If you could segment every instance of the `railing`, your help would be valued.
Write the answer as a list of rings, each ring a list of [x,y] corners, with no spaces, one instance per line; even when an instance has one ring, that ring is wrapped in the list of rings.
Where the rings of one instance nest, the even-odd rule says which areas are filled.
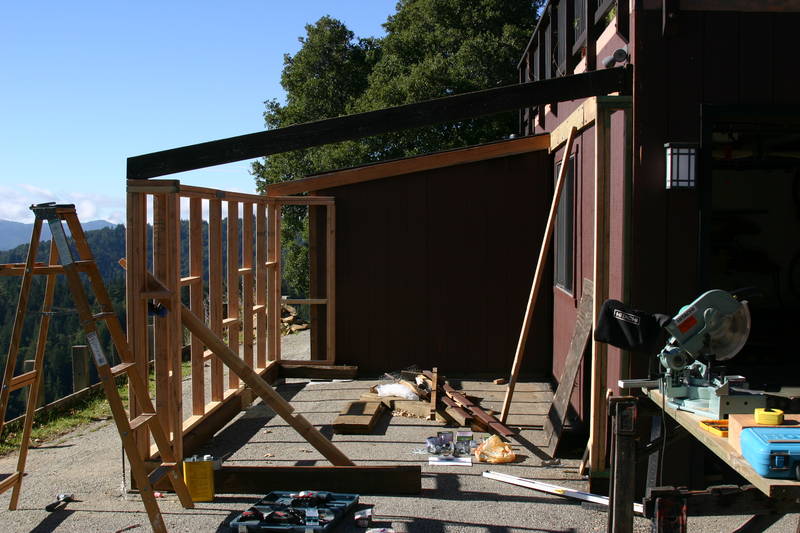
[[[238,402],[243,389],[236,374],[224,371],[222,362],[194,335],[189,336],[191,359],[191,406],[185,410],[182,399],[181,351],[185,335],[179,310],[184,304],[254,370],[263,375],[281,361],[280,317],[281,295],[281,210],[284,205],[307,205],[327,210],[328,233],[333,236],[333,198],[299,197],[275,198],[185,185],[176,180],[130,180],[127,191],[127,335],[140,368],[145,368],[150,346],[147,333],[148,313],[153,321],[152,357],[155,368],[155,407],[171,439],[177,457],[183,457],[182,438],[228,402]],[[324,359],[310,362],[331,364],[335,361],[333,331],[333,247],[330,243],[324,264],[328,277],[325,298],[311,298],[295,302],[326,306],[328,340]],[[150,438],[144,431],[138,429],[135,438],[142,454],[150,455]],[[188,228],[184,229],[189,246],[182,246],[182,218],[188,218]],[[132,400],[130,418],[138,416]],[[148,221],[152,221],[152,238],[148,234]],[[148,266],[148,249],[152,258],[152,266]]]
[[[595,42],[597,38],[609,24],[616,23],[617,31],[626,41],[628,37],[628,0],[549,0],[543,9],[540,18],[518,65],[520,82],[544,80],[573,74],[576,66],[584,57],[586,61],[586,70],[590,71],[596,69],[596,57]],[[544,116],[544,105],[522,109],[520,116],[520,134],[532,134],[537,121],[542,127]],[[553,111],[558,112],[553,102]]]

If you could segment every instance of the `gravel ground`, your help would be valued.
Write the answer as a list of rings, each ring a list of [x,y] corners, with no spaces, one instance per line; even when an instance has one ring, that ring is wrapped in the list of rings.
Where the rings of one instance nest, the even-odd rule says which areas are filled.
[[[280,386],[279,391],[305,416],[358,464],[423,464],[422,494],[414,497],[363,496],[360,502],[374,506],[375,525],[410,533],[478,531],[505,532],[600,532],[606,530],[606,513],[568,499],[536,492],[482,477],[482,471],[493,470],[581,489],[586,488],[577,473],[577,460],[563,460],[559,467],[543,467],[535,452],[516,447],[523,461],[509,465],[458,467],[430,467],[418,452],[425,437],[436,432],[438,424],[417,419],[385,416],[371,435],[332,435],[330,424],[346,402],[356,398],[375,381],[317,382],[293,380]],[[0,511],[0,531],[147,531],[150,526],[138,496],[123,493],[120,441],[111,420],[97,422],[47,445],[31,450],[18,511]],[[225,464],[324,465],[327,461],[259,400],[215,436],[202,450],[227,459]],[[195,509],[182,509],[173,494],[158,501],[169,531],[231,531],[227,523],[259,498],[255,495],[219,495],[213,503],[197,503]],[[529,383],[519,385],[510,423],[529,424],[547,407],[550,392],[545,384]],[[714,532],[731,530],[743,521],[742,517],[691,518],[689,531]],[[503,387],[479,382],[461,382],[462,387],[484,398],[483,406],[496,407],[502,399]],[[60,492],[72,492],[82,501],[68,504],[65,510],[48,513],[42,509]],[[768,530],[772,532],[795,531],[798,517],[790,515]],[[16,456],[0,458],[0,472],[13,472]],[[535,444],[541,437],[541,431],[523,428],[521,435]],[[649,531],[649,523],[637,517],[635,531]],[[338,530],[364,532],[348,520]],[[6,508],[10,492],[0,497],[0,508]],[[302,336],[287,342],[302,343]]]

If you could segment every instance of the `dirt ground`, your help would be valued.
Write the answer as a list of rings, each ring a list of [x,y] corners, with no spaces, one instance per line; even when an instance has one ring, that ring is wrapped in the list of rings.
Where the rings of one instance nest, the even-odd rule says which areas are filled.
[[[411,418],[384,416],[371,435],[332,435],[331,423],[345,403],[355,399],[377,381],[323,382],[292,380],[277,389],[301,413],[358,465],[422,464],[422,494],[414,496],[361,496],[360,503],[374,506],[374,525],[409,533],[485,531],[493,533],[520,532],[605,532],[607,518],[604,509],[484,478],[481,474],[488,469],[579,489],[586,488],[577,471],[578,459],[567,459],[555,467],[543,466],[535,448],[516,447],[522,461],[510,465],[428,466],[427,455],[420,452],[426,437],[442,428],[434,422]],[[149,523],[137,495],[124,492],[124,483],[120,441],[111,420],[100,421],[31,451],[18,511],[0,511],[0,531],[114,531],[148,531]],[[327,461],[259,400],[223,429],[202,450],[225,459],[226,465],[325,465]],[[164,519],[170,531],[232,531],[228,522],[260,498],[256,495],[221,494],[211,503],[197,503],[195,509],[182,509],[173,494],[159,500]],[[519,386],[509,422],[521,426],[521,436],[536,445],[542,436],[537,428],[552,396],[547,384],[524,383]],[[499,409],[505,388],[487,382],[464,382],[460,386],[484,399],[483,406]],[[716,532],[733,530],[743,517],[690,518],[690,531]],[[71,492],[81,501],[68,504],[65,509],[50,514],[43,509],[59,492]],[[789,515],[768,530],[772,532],[793,532],[797,526],[797,515]],[[0,472],[13,472],[16,456],[0,458]],[[355,526],[350,516],[337,530],[364,532]],[[637,517],[635,531],[650,531],[648,521]],[[0,508],[6,509],[10,494],[0,495]]]

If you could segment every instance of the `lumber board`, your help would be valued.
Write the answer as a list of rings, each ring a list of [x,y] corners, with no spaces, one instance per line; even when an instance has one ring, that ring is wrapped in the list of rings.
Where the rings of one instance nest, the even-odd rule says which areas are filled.
[[[131,157],[127,161],[127,179],[144,179],[270,155],[288,151],[424,126],[455,121],[519,109],[524,107],[619,92],[629,92],[632,80],[632,66],[600,70],[545,80],[515,84],[374,111],[300,124]]]
[[[474,417],[468,412],[462,408],[453,400],[446,396],[440,400],[447,406],[444,413],[461,426],[469,427],[472,423]]]
[[[241,261],[243,265],[239,272],[242,272],[242,291],[240,299],[241,304],[242,336],[243,359],[248,366],[254,367],[254,352],[253,348],[254,340],[254,318],[252,310],[254,306],[254,298],[253,288],[254,283],[253,258],[253,203],[242,203],[242,237],[241,241],[242,251]]]
[[[239,334],[241,330],[241,325],[239,321],[240,295],[240,277],[238,273],[240,258],[240,250],[241,240],[239,236],[239,202],[228,200],[227,205],[226,248],[227,281],[225,289],[227,293],[227,316],[223,320],[223,325],[228,325],[228,346],[232,352],[238,355],[240,351]],[[239,384],[239,377],[233,372],[228,372],[228,388],[237,388]]]
[[[506,423],[515,387],[522,365],[525,353],[525,349],[539,292],[546,269],[546,265],[549,254],[552,237],[555,227],[557,208],[563,190],[569,164],[569,159],[577,132],[576,128],[572,127],[568,137],[547,221],[541,245],[527,305],[516,349],[506,393],[501,412],[500,421]]]
[[[595,124],[595,154],[594,215],[593,280],[594,286],[593,305],[594,327],[595,331],[602,304],[609,296],[609,255],[610,223],[609,210],[610,194],[609,187],[611,167],[610,112],[606,109],[598,112]],[[608,345],[597,341],[593,341],[590,385],[589,462],[591,472],[596,473],[606,469],[606,429],[607,416],[606,389]]]
[[[300,365],[283,362],[280,365],[280,373],[281,377],[320,379],[353,379],[357,376],[358,370],[358,366],[340,365],[310,365],[306,364]]]
[[[296,180],[267,185],[267,195],[271,198],[277,195],[295,194],[338,187],[409,174],[491,159],[511,156],[549,148],[551,142],[548,133],[529,137],[502,141],[388,161],[369,164],[307,177]]]
[[[378,494],[411,495],[421,493],[421,469],[420,465],[372,466],[228,466],[224,466],[215,472],[215,492],[225,494],[255,494],[261,496],[275,490],[319,490],[363,494]]]
[[[199,281],[189,286],[190,302],[189,306],[192,311],[199,314],[203,308],[203,246],[202,231],[203,227],[202,212],[202,200],[193,197],[189,202],[189,272],[192,277],[196,277]],[[192,415],[204,415],[205,386],[203,346],[199,338],[195,335],[191,335],[190,339],[191,351],[191,375],[195,378],[191,380]]]
[[[378,401],[383,403],[388,409],[394,410],[395,406],[395,402],[400,401],[405,401],[405,398],[397,396],[380,396],[376,393],[372,392],[366,392],[361,395],[359,399],[362,401],[366,401],[371,402]]]
[[[544,423],[544,431],[547,438],[547,444],[541,448],[553,458],[557,451],[566,418],[579,369],[592,329],[593,291],[593,281],[584,278],[581,299],[579,303],[576,322],[565,362],[564,368],[559,379],[558,386]]]
[[[266,318],[267,272],[266,262],[267,258],[266,240],[267,236],[266,205],[260,201],[256,206],[256,251],[255,306],[258,310],[256,314],[256,366],[260,368],[265,367],[267,360],[266,356],[267,350],[266,336],[267,324]]]
[[[355,401],[349,403],[340,413],[333,422],[333,429],[335,434],[370,434],[381,414],[385,411],[386,407],[382,402],[375,402]]]
[[[326,318],[327,322],[326,327],[326,359],[335,363],[336,355],[336,310],[335,306],[336,296],[336,257],[335,253],[336,247],[336,218],[335,205],[331,204],[326,207],[326,223],[325,227],[326,235],[326,293],[327,297]]]
[[[402,411],[416,417],[424,419],[430,419],[431,415],[430,404],[426,401],[419,401],[402,399],[394,401],[394,411]],[[434,411],[434,420],[441,423],[449,422],[442,414],[437,411]]]

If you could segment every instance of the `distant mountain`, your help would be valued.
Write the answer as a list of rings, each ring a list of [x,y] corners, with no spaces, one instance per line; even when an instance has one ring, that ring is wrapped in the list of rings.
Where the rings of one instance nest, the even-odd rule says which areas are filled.
[[[29,243],[33,226],[33,223],[28,224],[4,220],[0,220],[0,251],[13,249],[21,244],[25,244]],[[106,228],[113,228],[117,225],[104,220],[93,220],[83,224],[84,231],[88,231]],[[50,234],[48,226],[44,224],[42,232],[41,240],[50,240]],[[70,231],[67,231],[68,236]]]

